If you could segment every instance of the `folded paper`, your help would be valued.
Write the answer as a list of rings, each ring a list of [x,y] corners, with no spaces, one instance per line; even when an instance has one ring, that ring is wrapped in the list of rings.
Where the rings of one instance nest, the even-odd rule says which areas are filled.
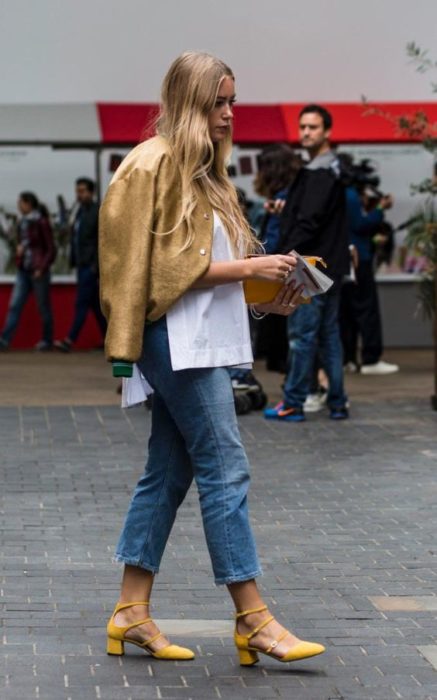
[[[295,267],[284,282],[279,282],[257,279],[249,279],[244,281],[244,289],[245,299],[248,304],[254,304],[269,303],[273,301],[278,293],[284,285],[293,282],[296,287],[303,286],[300,303],[304,303],[310,301],[311,297],[320,294],[325,293],[332,286],[333,282],[326,274],[317,269],[316,263],[319,262],[326,267],[324,261],[320,258],[308,256],[301,256],[293,250],[290,254],[296,257],[297,262]]]

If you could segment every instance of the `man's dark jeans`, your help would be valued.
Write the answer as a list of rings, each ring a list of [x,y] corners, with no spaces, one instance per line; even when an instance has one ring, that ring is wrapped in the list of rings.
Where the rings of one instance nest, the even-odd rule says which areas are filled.
[[[53,320],[50,299],[50,273],[46,272],[36,279],[33,275],[32,271],[18,270],[3,331],[1,335],[2,340],[9,344],[13,336],[21,315],[22,310],[31,292],[34,292],[38,308],[43,324],[42,340],[51,346],[53,339]]]
[[[334,408],[344,407],[347,401],[343,384],[343,356],[338,319],[339,300],[340,296],[339,286],[335,285],[327,293],[313,297],[311,303],[302,305],[288,318],[288,330],[290,354],[290,368],[284,387],[284,399],[287,406],[301,408],[310,392],[312,373],[318,349],[321,363],[328,377],[329,383],[327,402],[329,407]]]
[[[94,314],[103,336],[106,334],[106,322],[100,309],[99,292],[99,283],[98,276],[93,267],[78,267],[77,274],[77,293],[75,305],[75,314],[71,328],[68,337],[72,342],[75,342],[85,322],[88,312],[91,310]]]

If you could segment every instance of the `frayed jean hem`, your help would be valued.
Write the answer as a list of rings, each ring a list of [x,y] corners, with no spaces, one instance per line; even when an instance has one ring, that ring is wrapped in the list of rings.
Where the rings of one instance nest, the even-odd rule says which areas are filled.
[[[255,571],[251,573],[238,576],[237,575],[225,577],[215,578],[215,585],[226,585],[245,582],[254,579],[263,574],[262,569],[260,568]]]
[[[119,554],[115,554],[112,560],[114,564],[115,563],[122,563],[126,565],[132,566],[146,570],[154,574],[159,573],[159,567],[154,566],[138,560],[129,558]]]

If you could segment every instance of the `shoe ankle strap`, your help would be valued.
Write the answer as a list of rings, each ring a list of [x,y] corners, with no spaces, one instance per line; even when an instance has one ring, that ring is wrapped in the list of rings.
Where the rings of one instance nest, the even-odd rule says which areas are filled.
[[[257,634],[265,627],[274,620],[274,617],[270,615],[252,630],[249,634],[245,635],[249,640]]]
[[[149,605],[149,601],[141,601],[139,602],[119,603],[116,604],[114,613],[116,613],[124,609],[130,608],[138,605],[147,606]]]
[[[261,612],[265,611],[269,608],[265,605],[258,608],[246,610],[241,612],[237,612],[235,616],[236,619],[239,620],[238,619],[247,615]]]

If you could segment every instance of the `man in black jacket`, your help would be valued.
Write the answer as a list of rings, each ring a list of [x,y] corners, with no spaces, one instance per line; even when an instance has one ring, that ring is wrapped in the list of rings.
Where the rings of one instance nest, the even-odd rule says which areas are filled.
[[[94,199],[95,184],[92,180],[85,177],[76,179],[76,196],[78,205],[72,225],[71,258],[71,265],[77,269],[77,289],[74,318],[68,334],[64,339],[55,341],[54,346],[63,352],[69,352],[77,338],[84,324],[89,311],[93,312],[104,338],[106,331],[106,322],[100,309],[99,294],[98,261],[98,221],[99,205]]]
[[[280,253],[296,250],[299,254],[322,257],[328,266],[327,273],[334,281],[333,287],[325,294],[314,297],[310,304],[302,304],[288,320],[288,329],[291,365],[284,387],[284,400],[274,408],[265,409],[265,418],[296,422],[305,420],[303,405],[310,391],[313,370],[318,350],[329,381],[328,401],[331,419],[344,419],[348,417],[347,402],[343,386],[343,361],[338,319],[339,296],[342,279],[349,269],[348,234],[346,212],[345,188],[340,180],[338,162],[330,146],[332,118],[328,111],[319,105],[308,105],[301,111],[299,119],[299,133],[301,145],[308,151],[310,163],[300,170],[288,193],[282,215]]]

